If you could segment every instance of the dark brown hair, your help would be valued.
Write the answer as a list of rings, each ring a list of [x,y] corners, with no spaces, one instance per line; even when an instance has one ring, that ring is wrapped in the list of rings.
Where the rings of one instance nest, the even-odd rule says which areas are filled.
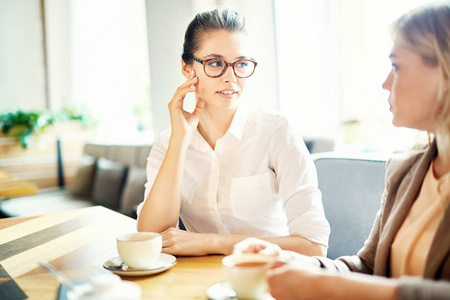
[[[223,7],[219,7],[213,10],[198,13],[187,27],[184,40],[182,57],[185,63],[191,63],[192,59],[187,54],[193,55],[199,48],[202,35],[210,31],[223,29],[232,32],[246,32],[245,24],[245,20],[243,16],[229,8]]]

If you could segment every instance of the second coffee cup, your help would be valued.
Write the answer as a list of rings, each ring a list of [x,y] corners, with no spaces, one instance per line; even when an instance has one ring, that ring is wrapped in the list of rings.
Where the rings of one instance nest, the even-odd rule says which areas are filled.
[[[267,283],[266,274],[277,258],[264,255],[256,254],[242,254],[240,255],[230,255],[225,257],[222,261],[226,274],[227,280],[239,299],[259,299],[267,295],[269,291]]]

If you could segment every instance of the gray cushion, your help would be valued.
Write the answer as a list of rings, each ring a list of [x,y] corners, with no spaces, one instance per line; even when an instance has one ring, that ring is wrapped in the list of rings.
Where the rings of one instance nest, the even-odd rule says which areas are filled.
[[[96,158],[89,155],[83,155],[80,162],[75,175],[74,182],[70,189],[71,192],[75,197],[90,198],[92,194],[93,181],[94,177]]]
[[[139,167],[131,167],[128,173],[126,182],[122,196],[121,203],[120,212],[131,217],[136,217],[136,213],[135,210],[137,205],[144,200],[144,194],[146,179],[146,169]]]
[[[139,148],[139,152],[136,158],[138,160],[135,162],[137,166],[144,167],[146,167],[147,163],[147,159],[151,150],[152,146],[150,145],[146,146],[142,146]]]
[[[322,193],[322,198],[326,217],[330,223],[331,231],[327,256],[332,259],[345,255],[354,255],[362,247],[370,232],[377,212],[380,207],[381,199],[385,184],[385,171],[386,159],[379,157],[371,157],[351,158],[326,153],[314,156],[318,177],[318,186]]]
[[[310,153],[314,153],[323,152],[333,151],[335,146],[335,143],[333,139],[322,137],[304,137],[304,141]]]
[[[138,153],[138,148],[134,146],[118,145],[114,145],[109,147],[108,152],[106,156],[106,158],[111,160],[123,163],[129,166],[134,164],[135,159],[137,151]]]
[[[90,143],[89,143],[85,145],[84,150],[84,154],[92,156],[98,158],[103,157],[106,155],[108,148],[108,146],[106,145]]]
[[[122,188],[127,174],[127,166],[121,163],[112,161],[101,157],[97,162],[93,190],[93,203],[104,206],[115,210],[119,209]]]

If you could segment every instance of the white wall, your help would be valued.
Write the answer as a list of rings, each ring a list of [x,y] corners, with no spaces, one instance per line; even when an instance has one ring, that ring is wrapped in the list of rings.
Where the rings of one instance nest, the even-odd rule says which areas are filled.
[[[48,78],[49,83],[48,90],[49,107],[53,110],[57,110],[71,105],[72,96],[71,77],[71,65],[70,54],[71,50],[70,33],[70,14],[69,16],[70,5],[69,1],[53,0],[44,0],[45,10],[46,33],[47,49],[47,57],[49,58],[47,62]]]
[[[42,109],[46,107],[45,74],[44,63],[43,40],[41,16],[40,0],[0,0],[0,112],[18,109],[28,110],[37,109]]]
[[[170,125],[167,105],[170,101],[176,88],[185,80],[181,73],[181,61],[182,47],[185,29],[189,23],[193,12],[192,2],[183,0],[146,0],[148,41],[149,47],[150,69],[150,80],[151,106],[153,118],[153,124],[155,135],[157,137],[162,130]]]
[[[336,48],[337,40],[336,15],[333,11],[334,5],[338,2],[333,0],[277,0],[275,4],[277,20],[276,26],[277,34],[277,48],[280,84],[280,110],[304,136],[315,136],[334,137],[338,128],[340,107],[337,82],[338,78],[337,71],[337,53]]]

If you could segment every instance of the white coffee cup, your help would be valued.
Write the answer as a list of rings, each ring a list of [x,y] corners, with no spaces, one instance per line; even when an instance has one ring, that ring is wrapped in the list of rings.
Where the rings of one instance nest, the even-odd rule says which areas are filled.
[[[162,237],[159,233],[147,232],[139,232],[135,233],[130,233],[121,235],[117,237],[117,246],[119,254],[122,260],[128,267],[136,269],[148,269],[153,266],[160,256],[162,248]]]
[[[227,280],[239,299],[256,299],[261,298],[269,292],[266,275],[267,272],[276,260],[277,258],[259,254],[240,254],[238,255],[231,255],[224,257],[222,261],[226,274]]]

